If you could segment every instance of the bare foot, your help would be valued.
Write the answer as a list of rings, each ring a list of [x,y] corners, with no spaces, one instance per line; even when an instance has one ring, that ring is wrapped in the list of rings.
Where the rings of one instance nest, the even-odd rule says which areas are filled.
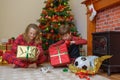
[[[37,64],[35,63],[31,64],[29,64],[28,68],[37,68]]]

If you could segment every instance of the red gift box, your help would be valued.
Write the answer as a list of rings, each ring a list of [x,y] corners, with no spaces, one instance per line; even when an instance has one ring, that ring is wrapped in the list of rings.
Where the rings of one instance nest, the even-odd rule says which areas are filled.
[[[49,49],[50,61],[52,66],[62,66],[67,64],[70,63],[70,59],[68,54],[67,45],[66,44],[62,44],[59,46],[50,47]]]
[[[7,64],[7,62],[2,58],[4,57],[2,57],[4,53],[8,52],[10,51],[0,50],[0,64]]]
[[[3,55],[3,51],[1,49],[0,51],[0,56],[2,56]]]

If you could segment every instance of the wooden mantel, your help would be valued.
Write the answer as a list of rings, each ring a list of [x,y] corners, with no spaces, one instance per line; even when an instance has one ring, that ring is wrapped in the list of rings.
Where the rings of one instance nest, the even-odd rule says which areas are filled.
[[[88,4],[89,6],[92,2],[93,3],[95,10],[98,11],[106,8],[114,5],[120,4],[120,0],[86,0],[81,3],[84,4],[85,4],[87,8],[87,41],[88,39],[87,49],[88,55],[92,55],[92,33],[96,31],[95,26],[95,20],[91,21],[89,19],[90,13],[89,15]]]

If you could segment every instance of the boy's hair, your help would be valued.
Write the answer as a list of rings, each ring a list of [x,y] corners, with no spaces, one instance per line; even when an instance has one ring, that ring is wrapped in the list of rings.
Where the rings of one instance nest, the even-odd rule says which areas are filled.
[[[59,27],[59,33],[62,35],[69,33],[70,33],[70,27],[67,23],[67,25],[63,25]]]
[[[31,28],[35,29],[36,31],[36,35],[34,40],[35,44],[41,43],[41,41],[40,36],[41,38],[40,33],[39,27],[35,24],[29,24],[25,30],[24,34],[23,32],[23,37],[27,43],[28,41],[29,43],[28,33]]]

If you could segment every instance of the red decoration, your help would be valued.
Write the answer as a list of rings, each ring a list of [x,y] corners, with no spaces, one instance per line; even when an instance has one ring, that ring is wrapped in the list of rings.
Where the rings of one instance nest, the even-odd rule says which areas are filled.
[[[50,33],[48,34],[47,35],[47,39],[50,39],[51,35]]]
[[[51,33],[54,33],[54,30],[52,28]]]
[[[56,9],[55,7],[55,12],[59,12],[64,10],[65,6],[61,5],[59,5]]]
[[[51,19],[51,17],[47,15],[48,16],[44,16],[46,17],[44,18]]]
[[[72,20],[74,19],[73,16],[70,16],[69,19]]]
[[[87,73],[80,72],[75,74],[79,76],[79,78],[82,78],[80,79],[85,78],[87,79],[85,80],[90,80],[90,78]]]
[[[55,28],[58,28],[58,24],[53,24],[54,29]]]
[[[43,30],[44,29],[46,28],[45,25],[39,25],[39,28]]]
[[[53,46],[49,48],[50,61],[52,66],[60,66],[65,65],[69,63],[70,63],[70,61],[67,48],[66,44],[62,44],[58,46],[54,46],[53,48]]]
[[[46,42],[46,45],[48,45],[48,42]]]
[[[54,22],[58,22],[58,16],[56,15],[52,17],[52,21]]]
[[[46,10],[42,10],[42,14],[47,14],[47,11]]]

